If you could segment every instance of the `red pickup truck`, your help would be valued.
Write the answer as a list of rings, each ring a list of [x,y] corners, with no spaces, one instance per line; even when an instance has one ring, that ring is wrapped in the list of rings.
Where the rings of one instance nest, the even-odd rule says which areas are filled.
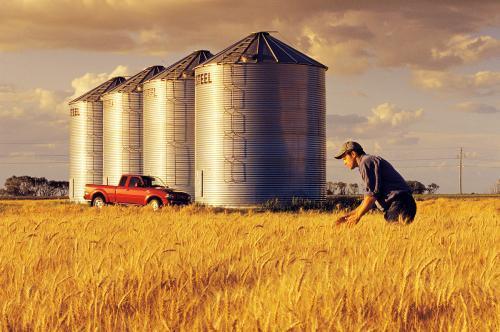
[[[189,204],[191,200],[190,194],[174,190],[164,185],[160,179],[152,176],[135,175],[131,174],[122,175],[118,186],[86,184],[85,188],[84,199],[90,202],[91,206],[101,207],[107,204],[117,204],[138,205],[142,206],[149,205],[155,210],[165,205],[182,205]]]

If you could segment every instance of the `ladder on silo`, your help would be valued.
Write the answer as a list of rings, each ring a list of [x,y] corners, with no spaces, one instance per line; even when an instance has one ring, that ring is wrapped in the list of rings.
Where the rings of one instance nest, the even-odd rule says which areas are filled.
[[[122,125],[121,129],[122,131],[121,135],[122,147],[122,155],[121,157],[122,161],[121,165],[122,173],[128,173],[132,172],[130,168],[132,164],[132,154],[136,157],[136,161],[138,164],[140,169],[142,170],[142,151],[141,147],[142,139],[142,114],[141,110],[138,110],[131,106],[131,101],[130,99],[132,91],[127,93],[127,100],[126,107],[122,107],[122,118],[121,116]],[[137,144],[131,143],[131,132],[135,125],[139,130],[138,137],[134,139],[138,140]],[[124,128],[128,128],[128,134],[125,141],[125,136],[123,132]],[[124,164],[124,160],[127,164],[127,169],[123,168]],[[128,152],[126,160],[123,153],[123,152]],[[139,103],[142,104],[142,101]],[[122,103],[123,106],[123,100]]]
[[[225,64],[230,63],[234,63],[239,62],[242,55],[245,54],[248,48],[254,39],[254,38],[253,34],[245,39],[238,45],[226,53],[222,55],[221,63]]]
[[[189,174],[189,170],[184,169],[187,164],[177,160],[181,152],[187,154],[188,147],[187,144],[187,105],[185,96],[177,96],[177,87],[175,86],[179,84],[184,85],[182,90],[185,94],[187,81],[173,80],[166,91],[167,96],[165,101],[172,104],[172,118],[167,119],[167,134],[166,141],[168,146],[175,150],[173,165],[173,181],[175,185],[190,185],[190,177],[185,174]],[[170,173],[167,166],[167,182],[170,182]],[[178,135],[178,128],[183,128],[181,135]],[[180,123],[178,121],[179,114],[182,119]],[[171,87],[171,93],[168,91]]]
[[[224,181],[228,183],[241,183],[246,182],[246,150],[247,150],[245,134],[246,129],[245,114],[241,111],[244,106],[245,90],[238,86],[234,82],[234,65],[231,64],[227,65],[223,65],[224,110],[223,117],[224,134],[223,141],[224,167]]]
[[[96,123],[95,119],[96,115],[95,109],[96,105],[92,102],[85,102],[86,137],[87,137],[86,145],[85,158],[85,162],[86,176],[91,176],[91,183],[96,183],[95,174],[96,176],[96,156],[99,151],[96,145],[96,133],[100,132],[96,127]],[[89,182],[89,177],[84,180]],[[102,145],[99,150],[102,151]],[[102,177],[98,180],[102,181]],[[89,126],[90,123],[93,126]]]

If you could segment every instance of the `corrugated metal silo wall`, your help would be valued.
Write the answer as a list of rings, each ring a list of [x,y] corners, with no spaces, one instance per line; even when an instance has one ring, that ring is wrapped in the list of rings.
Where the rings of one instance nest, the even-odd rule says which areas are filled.
[[[195,150],[196,188],[196,202],[217,206],[240,207],[258,205],[274,198],[289,202],[294,196],[317,200],[324,199],[326,175],[326,147],[325,118],[326,114],[325,87],[325,69],[306,65],[276,64],[258,64],[212,65],[196,68],[196,146]]]
[[[143,90],[143,150],[144,174],[156,176],[160,178],[165,182],[167,177],[166,170],[166,148],[167,144],[166,131],[166,127],[167,123],[166,118],[166,86],[164,81],[158,79],[144,83]]]
[[[83,196],[85,184],[102,184],[103,168],[103,109],[102,102],[89,102],[81,101],[69,105],[71,118],[70,121],[70,163],[69,196],[71,201],[76,202],[84,202]]]
[[[103,122],[103,180],[104,184],[117,185],[122,174],[142,174],[142,128],[143,124],[142,115],[142,93],[126,93],[114,92],[103,96],[104,117]]]
[[[149,174],[161,177],[167,185],[181,191],[187,192],[194,198],[194,79],[164,80],[159,79],[144,83],[144,171]]]
[[[194,191],[194,123],[195,119],[194,98],[194,79],[186,79],[184,80],[172,80],[166,81],[167,103],[167,182],[170,186],[182,191],[189,193],[194,199],[195,192]]]

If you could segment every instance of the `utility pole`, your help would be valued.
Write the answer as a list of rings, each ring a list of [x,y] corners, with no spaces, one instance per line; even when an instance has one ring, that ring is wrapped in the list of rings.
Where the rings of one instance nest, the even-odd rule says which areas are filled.
[[[461,146],[460,150],[460,154],[459,157],[460,161],[459,168],[459,192],[461,195],[463,194],[462,189],[462,179],[463,161],[463,149]]]

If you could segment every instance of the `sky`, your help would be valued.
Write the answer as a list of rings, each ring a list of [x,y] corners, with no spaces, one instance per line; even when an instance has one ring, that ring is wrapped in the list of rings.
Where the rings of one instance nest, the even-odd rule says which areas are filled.
[[[208,49],[214,54],[250,33],[258,31],[275,31],[274,36],[326,65],[327,123],[327,180],[361,184],[359,172],[345,169],[341,162],[332,158],[342,143],[349,139],[359,141],[367,153],[379,155],[391,162],[406,180],[416,180],[426,184],[435,183],[440,186],[439,193],[457,193],[459,189],[459,154],[463,151],[463,192],[488,193],[500,176],[500,2],[496,0],[390,1],[320,1],[270,0],[260,3],[252,1],[200,0],[189,1],[165,0],[13,0],[3,2],[0,14],[0,186],[12,175],[42,176],[56,180],[68,179],[69,110],[67,102],[114,76],[134,74],[151,65],[169,65],[195,50]]]

